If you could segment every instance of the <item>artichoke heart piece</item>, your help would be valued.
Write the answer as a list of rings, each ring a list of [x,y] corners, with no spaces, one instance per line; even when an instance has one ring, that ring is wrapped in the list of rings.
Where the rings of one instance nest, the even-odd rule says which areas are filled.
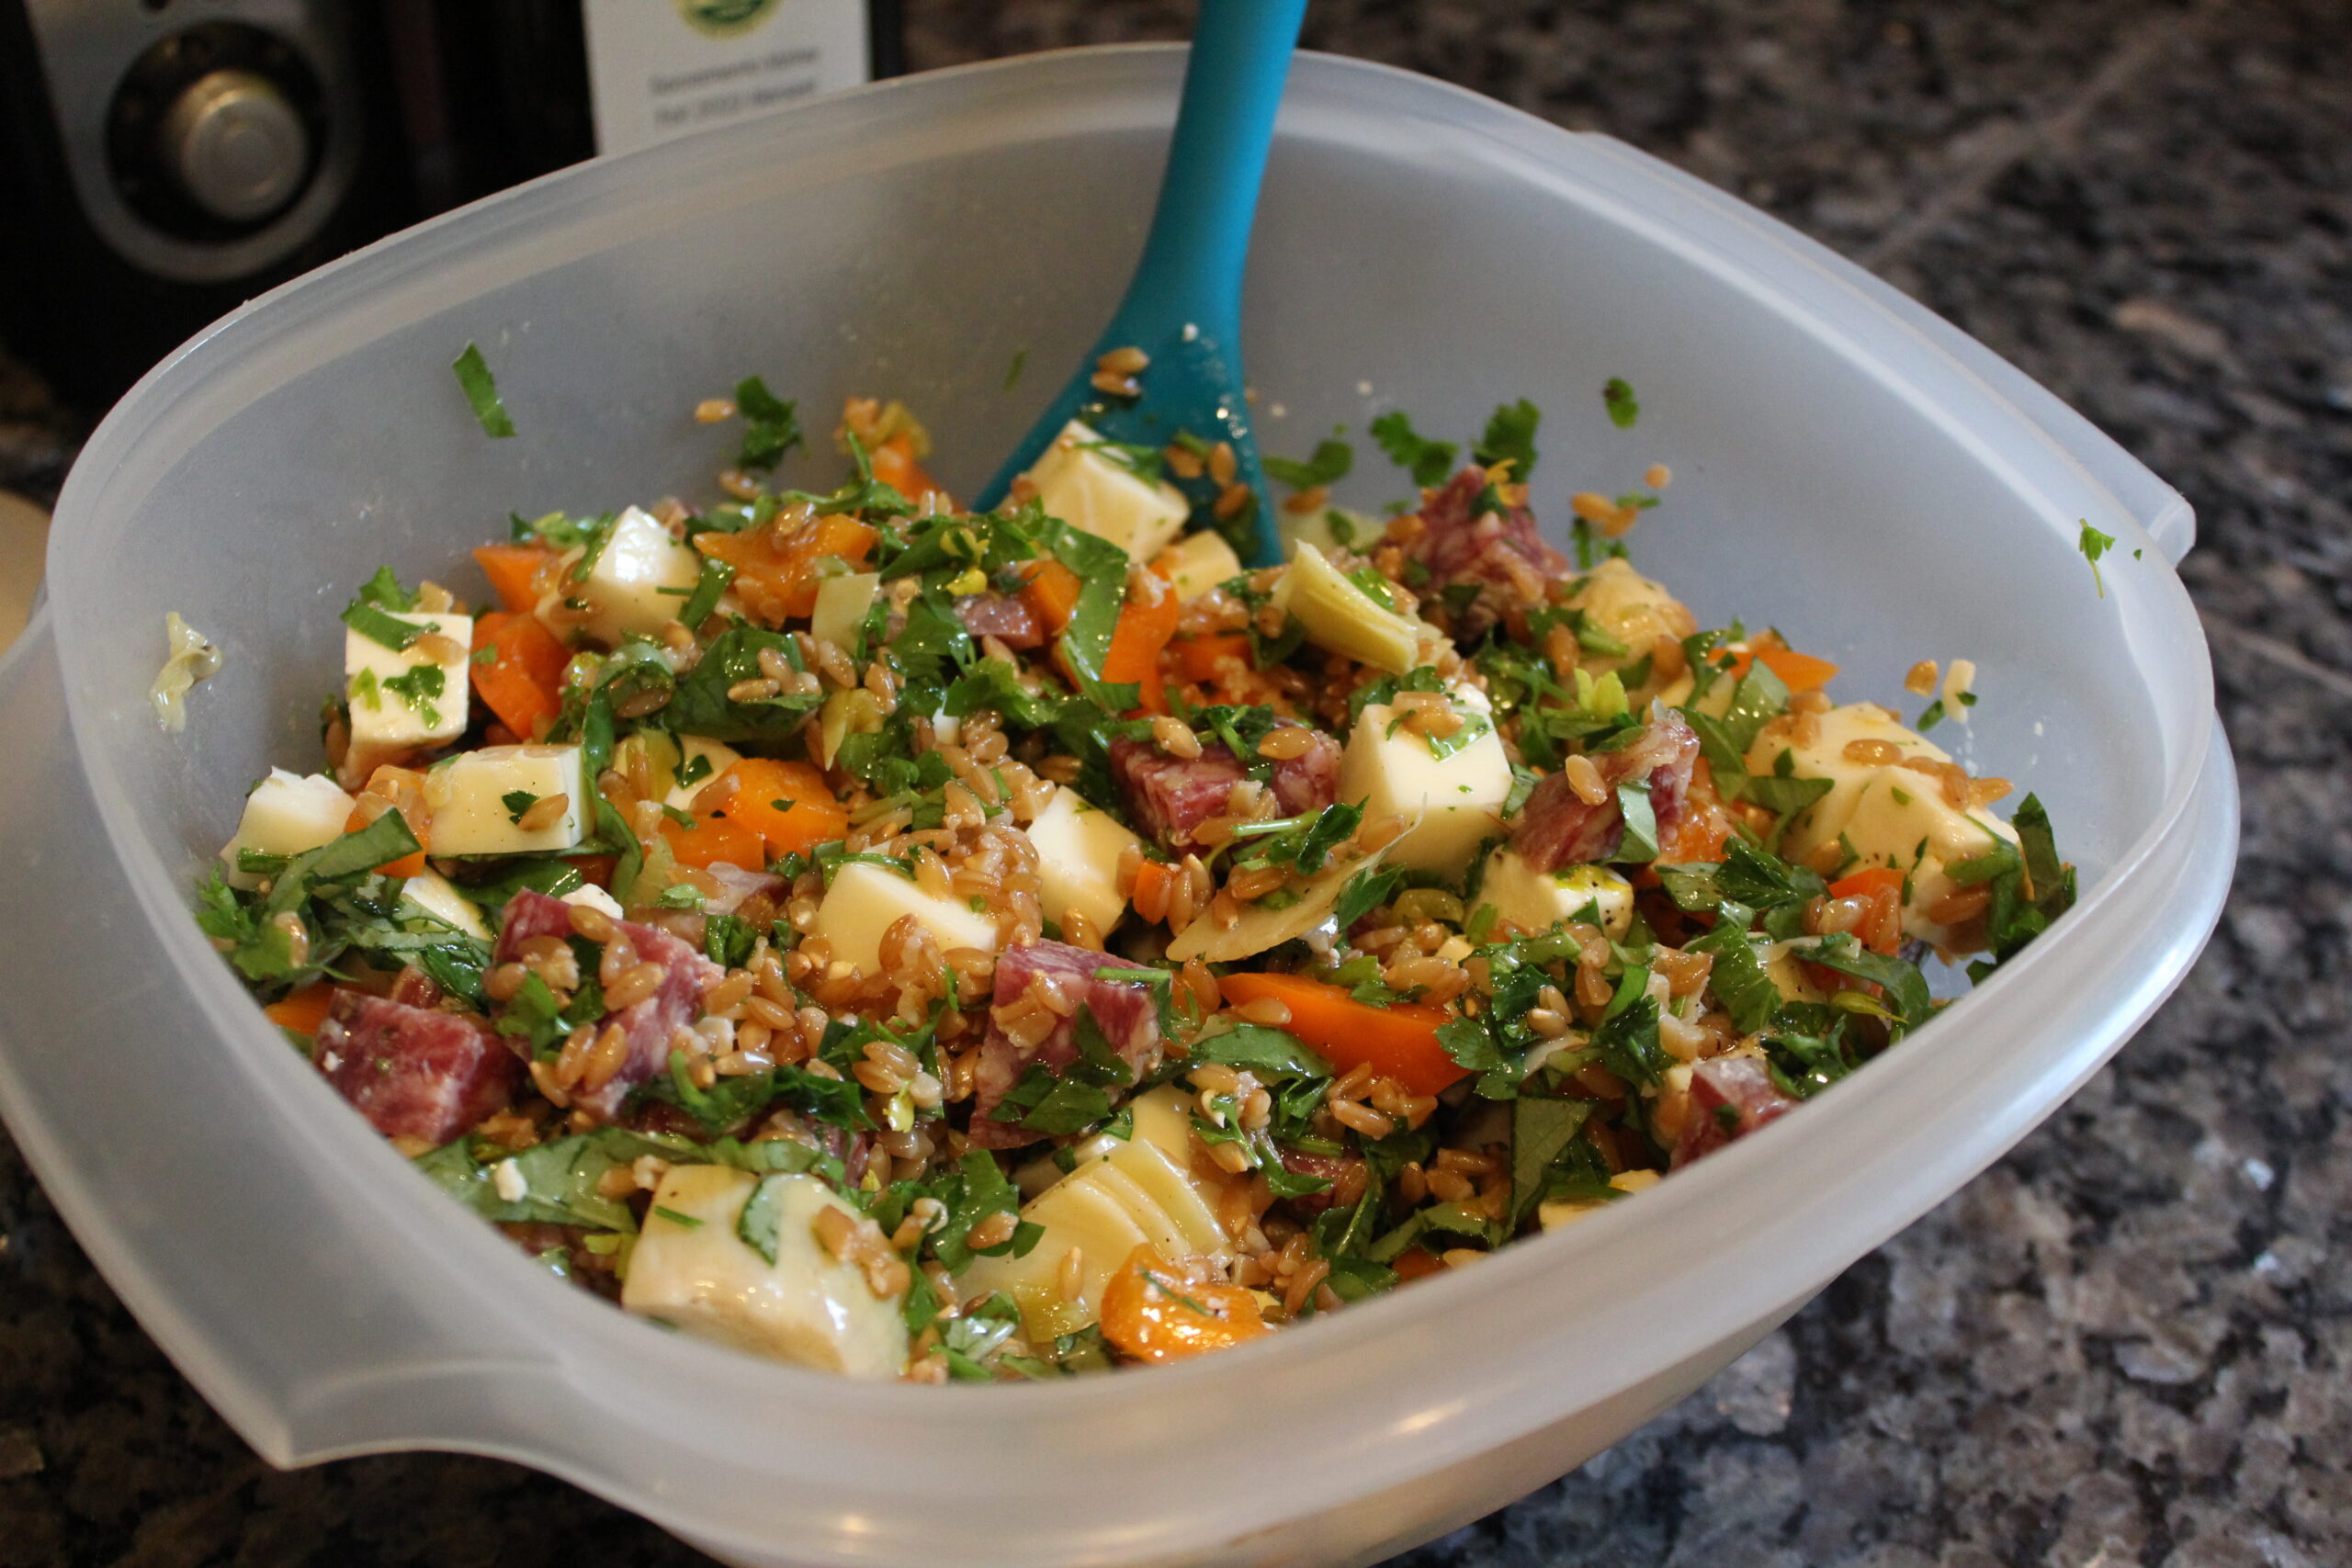
[[[1419,662],[1424,627],[1418,622],[1384,607],[1339,570],[1313,544],[1302,540],[1273,595],[1273,603],[1299,623],[1308,642],[1396,675],[1408,673]]]

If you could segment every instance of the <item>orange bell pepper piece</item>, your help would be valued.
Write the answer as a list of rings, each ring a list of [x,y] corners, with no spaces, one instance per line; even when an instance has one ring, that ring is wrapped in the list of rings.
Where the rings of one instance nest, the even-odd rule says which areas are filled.
[[[664,815],[658,830],[680,864],[704,868],[721,862],[749,870],[763,869],[767,859],[762,836],[754,829],[714,814],[696,817],[684,824]]]
[[[264,1008],[265,1015],[282,1028],[305,1036],[314,1035],[329,1011],[337,987],[326,981],[317,981],[296,990]]]
[[[1122,611],[1102,666],[1102,679],[1106,682],[1135,682],[1140,686],[1140,705],[1128,716],[1140,713],[1163,715],[1169,712],[1159,656],[1172,637],[1181,618],[1181,604],[1172,593],[1163,593],[1149,604],[1131,598]]]
[[[912,436],[904,431],[874,446],[868,453],[873,477],[918,504],[930,491],[945,495],[944,488],[922,466],[916,457]]]
[[[1449,1019],[1443,1009],[1408,1002],[1375,1007],[1357,1002],[1344,987],[1295,975],[1240,973],[1219,977],[1218,988],[1228,1005],[1238,1007],[1258,999],[1278,999],[1290,1009],[1291,1021],[1283,1028],[1323,1055],[1342,1075],[1360,1065],[1399,1082],[1414,1094],[1434,1094],[1469,1075],[1441,1045],[1436,1031]]]
[[[729,766],[696,800],[712,802],[711,810],[760,836],[771,860],[845,838],[849,825],[848,814],[825,784],[821,771],[808,762],[749,758]]]
[[[1238,658],[1247,666],[1252,660],[1250,638],[1245,634],[1227,634],[1208,637],[1184,638],[1172,641],[1168,648],[1169,659],[1180,679],[1196,684],[1213,680],[1221,662],[1229,658]]]
[[[1049,558],[1030,563],[1020,597],[1052,635],[1058,635],[1072,616],[1083,584],[1076,573],[1057,560]]]
[[[472,640],[475,652],[492,649],[492,660],[471,666],[471,686],[502,723],[522,741],[537,740],[561,713],[561,679],[571,658],[568,649],[534,615],[527,613],[490,612],[476,619]]]
[[[1758,658],[1792,693],[1821,689],[1838,673],[1841,667],[1830,661],[1781,648],[1767,648],[1735,655],[1725,671],[1735,679],[1744,676]]]
[[[1224,1349],[1271,1332],[1248,1289],[1190,1277],[1191,1271],[1178,1269],[1148,1244],[1137,1247],[1104,1287],[1100,1314],[1104,1338],[1127,1356],[1152,1362],[1164,1362]]]
[[[507,612],[528,613],[536,607],[538,597],[532,585],[537,573],[554,553],[540,543],[491,543],[477,547],[471,552]]]
[[[735,589],[751,604],[774,619],[810,615],[821,579],[817,563],[834,557],[855,568],[863,565],[876,541],[876,532],[869,525],[840,513],[817,517],[793,531],[780,546],[774,537],[774,527],[751,528],[738,533],[707,532],[695,537],[696,549],[736,568]]]

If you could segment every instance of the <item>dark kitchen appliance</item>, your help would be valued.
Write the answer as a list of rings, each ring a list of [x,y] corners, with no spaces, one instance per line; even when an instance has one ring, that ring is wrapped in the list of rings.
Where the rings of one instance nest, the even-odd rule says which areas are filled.
[[[781,101],[900,70],[899,0],[0,0],[0,336],[74,403],[103,408],[178,342],[248,298],[393,229],[603,151],[619,151]]]

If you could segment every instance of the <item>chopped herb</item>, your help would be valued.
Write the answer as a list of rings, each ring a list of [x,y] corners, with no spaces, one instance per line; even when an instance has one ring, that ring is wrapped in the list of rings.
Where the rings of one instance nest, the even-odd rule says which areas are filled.
[[[381,679],[382,688],[400,696],[411,709],[419,713],[427,726],[436,728],[442,723],[441,715],[433,703],[446,692],[446,673],[440,666],[428,663],[413,666],[401,675]]]
[[[340,617],[350,629],[393,651],[405,651],[426,633],[427,627],[403,620],[363,600],[357,600],[344,610]]]
[[[719,600],[737,574],[736,567],[713,557],[703,557],[698,580],[679,613],[679,619],[689,629],[697,627],[714,613]]]
[[[1458,448],[1455,444],[1421,437],[1413,428],[1409,417],[1400,411],[1392,411],[1371,421],[1369,432],[1391,461],[1408,471],[1417,484],[1425,488],[1442,484],[1452,471]]]
[[[517,790],[502,795],[501,803],[507,812],[511,822],[519,825],[520,819],[542,797],[528,791]]]
[[[1346,441],[1327,438],[1318,444],[1306,461],[1267,456],[1261,461],[1267,475],[1297,491],[1328,487],[1346,476],[1352,469],[1353,449]]]
[[[451,367],[475,416],[484,432],[492,438],[512,438],[517,433],[503,403],[492,375],[478,345],[470,341]]]
[[[1475,444],[1472,455],[1480,465],[1490,469],[1509,462],[1513,480],[1524,483],[1536,465],[1535,435],[1542,418],[1541,410],[1523,397],[1515,402],[1499,405],[1493,412],[1479,441]]]
[[[1640,405],[1633,389],[1627,381],[1619,378],[1611,378],[1604,385],[1602,395],[1609,418],[1618,429],[1630,429],[1636,423],[1640,412]]]
[[[705,1222],[701,1219],[662,1205],[654,1205],[650,1212],[673,1224],[690,1229],[699,1229]]]
[[[746,426],[736,461],[740,468],[763,472],[771,470],[792,447],[803,441],[794,401],[775,398],[759,376],[750,376],[738,384],[734,400]]]
[[[2115,538],[2096,529],[2086,520],[2081,520],[2077,547],[2091,567],[2099,596],[2104,598],[2104,587],[2098,563],[2107,551],[2116,544]]]

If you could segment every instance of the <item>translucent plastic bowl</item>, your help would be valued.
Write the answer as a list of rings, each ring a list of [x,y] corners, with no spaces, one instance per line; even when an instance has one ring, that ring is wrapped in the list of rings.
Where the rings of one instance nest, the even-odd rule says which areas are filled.
[[[2064,1100],[2177,983],[2215,919],[2233,853],[2234,792],[2198,621],[2170,565],[2191,537],[2180,498],[2012,368],[1814,243],[1611,140],[1569,134],[1437,82],[1323,57],[1298,63],[1251,263],[1250,353],[1270,448],[1288,452],[1392,405],[1450,434],[1522,393],[1546,409],[1537,506],[1556,518],[1573,490],[1623,491],[1661,459],[1677,478],[1634,536],[1639,561],[1689,596],[1702,620],[1777,624],[1886,700],[1915,659],[1973,656],[1984,672],[1963,757],[2039,790],[2085,874],[2082,904],[2020,962],[1822,1101],[1589,1222],[1295,1333],[1167,1372],[984,1390],[871,1386],[759,1362],[652,1329],[559,1283],[402,1166],[265,1021],[187,919],[188,887],[266,765],[314,756],[317,702],[341,644],[334,611],[375,567],[446,575],[509,511],[594,510],[692,485],[721,463],[727,438],[688,417],[695,401],[759,370],[824,427],[847,391],[907,397],[938,433],[944,478],[967,488],[984,475],[1104,317],[1140,238],[1182,57],[1144,48],[1040,57],[896,83],[557,175],[377,245],[232,315],[145,380],[90,441],[57,513],[46,618],[0,673],[0,844],[6,845],[0,1107],[41,1179],[112,1285],[225,1417],[277,1464],[418,1446],[492,1453],[555,1472],[745,1563],[1362,1562],[1467,1520],[1569,1469],[1698,1384],[1862,1254],[1952,1191]],[[169,609],[220,641],[226,668],[192,695],[187,734],[162,735],[146,705]],[[492,443],[474,426],[447,367],[469,339],[484,345],[523,435]],[[2117,537],[2100,597],[2075,544],[2081,519]],[[1369,506],[1404,493],[1367,443],[1351,495]],[[1600,387],[1630,378],[1645,411],[1630,434],[1606,423]]]

